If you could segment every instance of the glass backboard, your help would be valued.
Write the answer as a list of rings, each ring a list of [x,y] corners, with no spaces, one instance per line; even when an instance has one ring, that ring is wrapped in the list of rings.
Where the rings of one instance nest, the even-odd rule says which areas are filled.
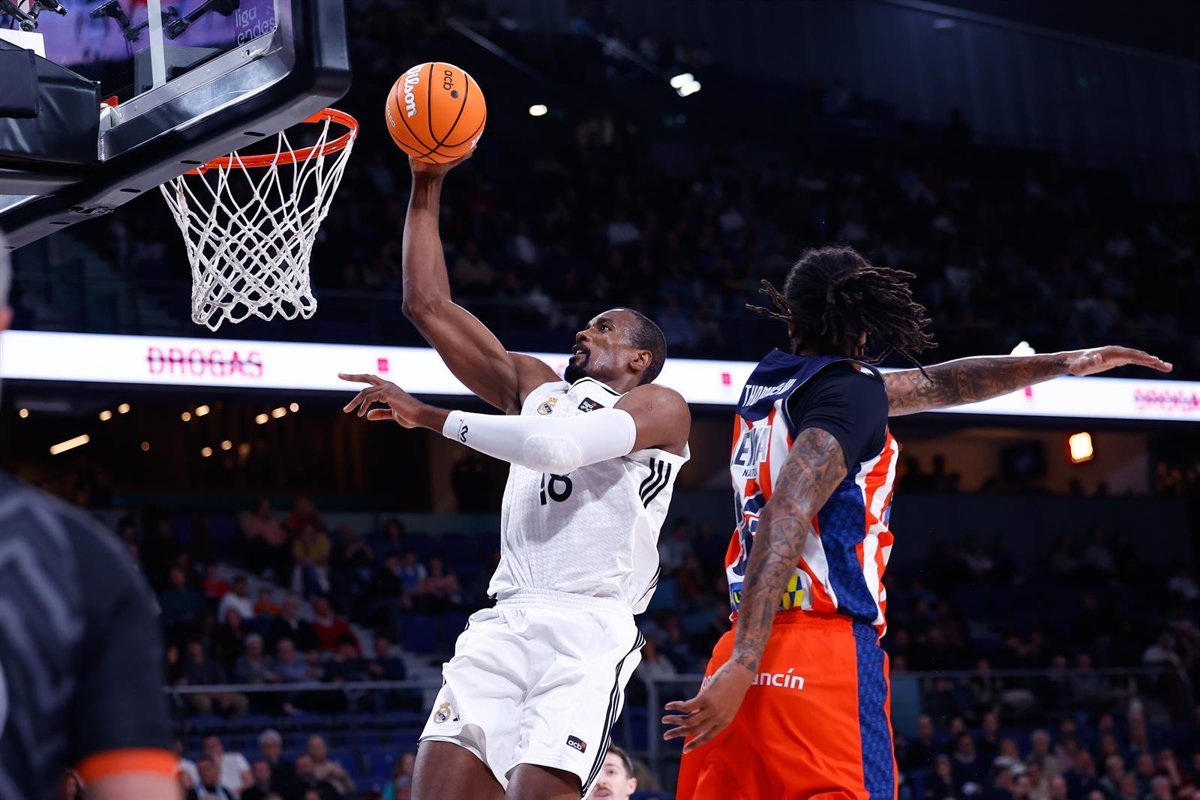
[[[19,247],[82,220],[108,212],[196,166],[296,124],[339,100],[349,88],[350,74],[344,0],[40,0],[63,4],[65,16],[43,10],[37,21],[47,60],[99,84],[99,97],[116,104],[101,113],[94,163],[84,166],[69,184],[46,194],[6,194],[0,179],[0,226],[11,247]],[[20,24],[11,14],[8,24]]]

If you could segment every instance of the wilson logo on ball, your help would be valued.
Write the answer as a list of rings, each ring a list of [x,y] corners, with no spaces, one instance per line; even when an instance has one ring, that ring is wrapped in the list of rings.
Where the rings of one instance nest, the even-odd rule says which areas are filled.
[[[417,108],[414,94],[415,88],[420,83],[420,75],[421,67],[418,65],[407,72],[404,78],[404,99],[408,118],[414,117],[417,113]]]

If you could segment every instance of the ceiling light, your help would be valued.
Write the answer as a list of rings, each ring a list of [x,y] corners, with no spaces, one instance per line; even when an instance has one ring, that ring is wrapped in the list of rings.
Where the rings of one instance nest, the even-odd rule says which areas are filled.
[[[548,112],[548,107],[543,104],[534,104],[529,107],[528,112],[532,117],[540,117],[545,116]]]
[[[202,457],[207,458],[211,457],[213,454],[213,448],[205,446],[207,447],[202,448],[201,453]]]
[[[670,85],[677,90],[696,81],[692,73],[682,73],[672,77],[669,81]]]
[[[296,402],[292,402],[289,406],[290,411],[294,413],[299,411],[300,405]]]
[[[1093,460],[1095,456],[1093,442],[1090,433],[1086,432],[1081,432],[1068,437],[1068,451],[1070,460],[1072,464],[1078,464]]]
[[[29,417],[30,413],[27,408],[21,408],[18,413],[18,414],[21,419],[25,419]]]
[[[149,452],[151,447],[149,441],[143,441],[140,446],[141,452]]]
[[[117,410],[118,413],[123,415],[128,413],[131,409],[130,403],[122,403],[118,405]]]
[[[191,412],[185,411],[181,415],[181,420],[186,423],[190,421],[192,418]]]
[[[200,405],[195,410],[195,415],[198,417],[202,417],[208,415],[210,411],[210,407],[207,405]]]
[[[223,451],[228,451],[232,449],[233,445],[231,441],[227,439],[221,442],[220,446]]]
[[[260,425],[264,424],[268,422],[270,418],[268,414],[264,413],[259,413],[255,418],[255,422]]]
[[[90,435],[84,434],[54,445],[50,449],[51,455],[57,455],[86,444],[90,441]]]
[[[102,421],[107,421],[113,418],[113,411],[105,409],[99,413],[99,419]]]
[[[281,406],[276,408],[271,411],[271,416],[277,419],[282,417],[287,414],[287,409]]]

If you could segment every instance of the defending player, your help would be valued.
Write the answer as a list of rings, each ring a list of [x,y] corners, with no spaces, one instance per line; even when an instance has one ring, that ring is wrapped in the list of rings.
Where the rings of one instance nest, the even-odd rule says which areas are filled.
[[[151,592],[115,543],[115,538],[82,513],[0,472],[0,799],[37,800],[57,796],[60,778],[67,767],[76,768],[93,800],[176,800],[179,792],[174,777],[178,761],[170,747],[157,624]],[[11,276],[8,255],[0,237],[0,331],[6,330],[12,316],[6,297]]]
[[[447,411],[417,401],[393,384],[371,375],[343,375],[345,379],[370,383],[345,409],[373,420],[391,419],[407,427],[422,426],[512,464],[502,506],[501,561],[487,591],[499,600],[494,608],[474,613],[443,673],[444,684],[421,738],[414,779],[415,800],[579,799],[602,768],[610,728],[621,712],[624,686],[640,659],[641,639],[632,617],[647,606],[657,579],[657,539],[680,467],[687,461],[690,413],[680,394],[652,383],[664,364],[666,347],[662,332],[647,317],[626,308],[601,313],[577,337],[563,381],[539,359],[507,351],[480,321],[452,301],[438,226],[441,186],[448,167],[413,163],[413,188],[404,233],[404,312],[467,388],[508,416]],[[389,407],[369,409],[377,401]]]
[[[911,358],[933,345],[924,308],[911,298],[910,273],[873,266],[851,248],[833,247],[808,252],[790,271],[782,295],[770,287],[776,317],[787,323],[792,352],[772,351],[748,379],[737,409],[731,470],[740,516],[726,558],[735,625],[716,645],[700,693],[689,701],[667,703],[666,739],[687,737],[679,779],[678,800],[788,800],[817,797],[892,799],[897,788],[890,723],[887,660],[879,641],[885,630],[886,595],[881,582],[894,540],[888,526],[898,446],[887,429],[887,417],[983,400],[1061,375],[1088,375],[1132,363],[1168,372],[1171,366],[1141,351],[1115,347],[1027,357],[976,357],[882,375],[864,361],[867,345],[884,355],[895,350]]]

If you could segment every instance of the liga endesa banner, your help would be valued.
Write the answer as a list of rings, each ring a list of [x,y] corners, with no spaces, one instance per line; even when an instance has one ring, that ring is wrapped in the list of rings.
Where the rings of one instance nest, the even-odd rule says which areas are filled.
[[[348,396],[357,389],[337,378],[337,372],[378,374],[415,394],[448,396],[469,394],[431,349],[420,348],[12,331],[0,335],[0,377],[21,380],[341,392]],[[1061,378],[991,400],[957,408],[953,413],[1098,419],[1185,421],[1200,423],[1200,382],[1090,378]],[[722,361],[671,358],[658,382],[678,390],[692,404],[729,406],[735,403],[754,365],[749,362]],[[560,374],[566,365],[567,355],[534,353]]]

